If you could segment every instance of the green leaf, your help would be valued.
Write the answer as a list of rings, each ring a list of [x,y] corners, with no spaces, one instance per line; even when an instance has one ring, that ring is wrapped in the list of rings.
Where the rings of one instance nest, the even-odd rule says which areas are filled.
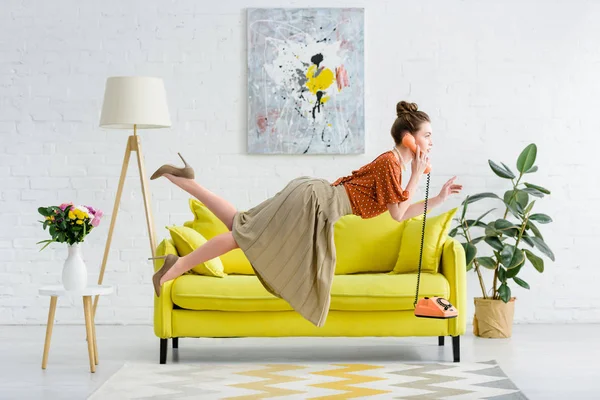
[[[537,190],[545,194],[551,194],[550,190],[547,189],[543,187],[536,185],[530,183],[524,182],[524,185],[528,188],[532,188]]]
[[[525,261],[525,256],[522,250],[515,248],[513,255],[513,256],[509,265],[507,268],[509,269],[513,269],[517,267],[522,265]]]
[[[515,190],[510,189],[512,190],[507,190],[504,194],[503,199],[504,203],[509,210],[515,217],[519,218],[521,217],[519,209],[517,208],[517,204],[520,203],[516,194],[514,194]],[[527,203],[521,207],[524,209]]]
[[[477,257],[476,259],[479,264],[480,265],[488,269],[495,269],[496,264],[495,260],[491,257]]]
[[[475,226],[479,227],[483,227],[483,228],[487,227],[487,224],[483,223],[483,222],[472,219],[470,219],[465,221],[465,227],[466,227],[470,228]]]
[[[53,240],[49,240],[39,251],[41,252],[43,250],[49,245],[53,242],[55,241]]]
[[[502,162],[501,163],[507,172],[513,175],[514,176],[516,176],[508,166]]]
[[[521,238],[523,241],[527,243],[530,247],[534,247],[534,244],[530,237],[528,236],[526,232],[523,232],[523,234]]]
[[[499,251],[501,251],[502,250],[504,246],[501,240],[498,238],[494,236],[486,236],[484,240],[485,242],[493,248]]]
[[[520,189],[521,191],[532,195],[533,196],[541,198],[545,197],[544,196],[544,194],[540,191],[536,189],[532,188],[527,188],[523,189]]]
[[[529,204],[524,211],[523,214],[528,215],[526,214],[530,214],[529,213],[533,207],[536,201],[537,200],[535,200],[530,203]]]
[[[498,289],[498,293],[501,299],[502,300],[506,303],[510,302],[511,296],[511,291],[505,281]]]
[[[50,211],[45,207],[39,207],[38,210],[39,213],[45,217],[51,215]]]
[[[516,200],[519,205],[521,206],[521,210],[525,209],[529,202],[529,194],[522,190],[517,190],[516,196]]]
[[[520,265],[522,265],[525,260],[525,256],[523,251],[510,244],[506,244],[500,252],[500,260],[502,264],[508,269],[516,268]]]
[[[538,167],[537,166],[533,166],[533,167],[523,173],[533,173],[537,171],[538,169]]]
[[[462,211],[460,220],[462,221],[465,217],[467,209],[467,207],[469,203],[470,196],[467,196],[465,200],[461,203],[463,205],[463,209]]]
[[[495,208],[493,208],[487,211],[479,217],[478,217],[476,221],[478,222],[482,220],[485,216],[491,212],[492,211],[497,209]]]
[[[501,200],[499,196],[498,197],[495,193],[489,192],[483,192],[485,193],[480,193],[475,195],[469,196],[460,204],[467,203],[465,204],[470,204],[485,198],[495,198]]]
[[[473,262],[469,263],[468,262],[466,269],[466,271],[469,271],[473,269]]]
[[[488,236],[499,236],[503,234],[503,232],[495,228],[495,224],[496,223],[492,222],[488,224],[487,223],[485,230],[485,235]]]
[[[514,179],[515,175],[501,167],[489,159],[488,162],[493,172],[500,177],[508,179]]]
[[[524,264],[519,265],[521,266],[507,270],[506,277],[508,279],[514,278],[520,271],[521,269]]]
[[[498,269],[498,277],[499,281],[503,283],[506,282],[506,269],[501,266],[499,266]]]
[[[555,261],[555,258],[553,253],[549,247],[547,245],[541,238],[537,237],[530,237],[533,242],[535,247],[536,247],[544,254],[553,261]]]
[[[527,220],[526,229],[529,228],[533,232],[535,236],[541,239],[543,239],[543,237],[541,233],[537,227],[530,219]]]
[[[521,153],[518,158],[517,163],[517,167],[518,171],[522,173],[529,170],[534,165],[537,153],[537,149],[536,145],[532,143],[525,148]]]
[[[530,215],[529,220],[532,220],[537,221],[542,224],[553,222],[551,218],[547,215],[542,213],[538,213]]]
[[[517,277],[514,277],[513,280],[519,285],[527,289],[530,289],[530,287],[528,283],[521,279]]]
[[[477,244],[478,243],[485,238],[485,236],[481,236],[476,238],[475,238],[471,240],[472,245],[473,244]]]
[[[505,244],[500,252],[500,260],[501,264],[508,268],[508,267],[511,263],[515,249],[515,246],[509,244]]]
[[[461,243],[463,246],[465,253],[466,259],[466,263],[468,264],[472,262],[475,257],[477,253],[477,249],[476,247],[469,243]]]
[[[518,235],[519,231],[519,226],[518,226],[507,220],[503,219],[497,219],[494,223],[494,228],[504,233],[505,235],[515,237]]]
[[[529,250],[525,249],[523,250],[525,253],[527,258],[538,272],[543,273],[544,269],[544,263],[543,259],[537,256]]]

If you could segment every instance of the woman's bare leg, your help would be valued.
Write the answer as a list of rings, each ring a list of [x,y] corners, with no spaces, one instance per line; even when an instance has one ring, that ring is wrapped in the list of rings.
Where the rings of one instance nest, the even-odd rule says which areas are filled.
[[[235,207],[229,202],[199,184],[194,180],[175,176],[170,174],[164,174],[164,176],[176,185],[184,190],[199,200],[208,207],[209,210],[226,225],[227,229],[231,231],[234,216],[237,211]]]
[[[161,286],[165,282],[176,278],[201,263],[210,260],[237,248],[239,247],[230,231],[216,236],[209,240],[189,254],[185,256],[180,257],[177,261],[162,277],[160,281]]]

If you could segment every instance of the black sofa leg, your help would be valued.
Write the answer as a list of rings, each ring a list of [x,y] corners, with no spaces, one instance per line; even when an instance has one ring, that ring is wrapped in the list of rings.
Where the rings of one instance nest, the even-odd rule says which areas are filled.
[[[453,350],[453,354],[454,362],[460,362],[460,336],[453,336],[452,338]]]
[[[444,346],[445,342],[445,337],[443,336],[439,336],[438,339],[438,345],[440,346]]]
[[[174,349],[178,349],[178,339],[179,338],[176,337],[172,338],[173,343],[173,347]]]
[[[160,342],[160,364],[166,364],[167,355],[168,339],[162,339],[161,337]]]

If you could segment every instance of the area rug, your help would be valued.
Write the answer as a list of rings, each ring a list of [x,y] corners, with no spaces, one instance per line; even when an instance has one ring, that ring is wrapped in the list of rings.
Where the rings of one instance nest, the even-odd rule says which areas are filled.
[[[88,398],[93,400],[104,399],[237,399],[350,399],[354,398],[431,400],[436,399],[478,399],[513,400],[528,399],[510,380],[495,361],[473,363],[345,363],[261,364],[255,363],[225,364],[152,364],[126,363]]]

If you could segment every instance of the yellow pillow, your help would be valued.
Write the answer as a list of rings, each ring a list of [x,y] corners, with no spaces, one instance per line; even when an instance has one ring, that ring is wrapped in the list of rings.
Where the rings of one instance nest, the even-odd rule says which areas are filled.
[[[195,217],[193,221],[184,222],[184,226],[191,228],[198,232],[208,240],[220,234],[228,232],[228,229],[223,222],[219,219],[200,201],[194,198],[190,198],[189,201],[190,208]],[[254,275],[255,273],[249,261],[241,249],[237,248],[222,255],[220,257],[224,267],[224,272],[228,274],[235,274]]]
[[[425,234],[423,238],[423,250],[421,268],[421,272],[437,273],[442,250],[451,225],[452,219],[458,208],[457,207],[442,214],[432,217],[427,215],[426,221]],[[392,272],[393,274],[418,272],[419,266],[420,247],[421,243],[423,224],[423,214],[408,220],[401,239],[400,249],[396,263]]]
[[[390,272],[394,267],[397,258],[405,222],[399,223],[392,218],[388,211],[373,218],[365,219],[355,215],[347,215],[340,218],[334,225],[334,237],[336,249],[336,263],[335,274],[340,275],[364,272]]]
[[[183,226],[166,227],[168,229],[179,256],[184,256],[189,254],[208,241],[199,233],[194,230],[194,229]],[[219,257],[217,257],[192,267],[192,269],[196,274],[218,277],[224,277],[227,275],[224,271],[223,265]]]
[[[161,256],[171,254],[178,255],[177,250],[172,239],[168,238],[164,238],[159,244],[156,249],[156,256]],[[164,263],[165,259],[155,259],[154,262],[154,270],[156,271],[161,268]]]

